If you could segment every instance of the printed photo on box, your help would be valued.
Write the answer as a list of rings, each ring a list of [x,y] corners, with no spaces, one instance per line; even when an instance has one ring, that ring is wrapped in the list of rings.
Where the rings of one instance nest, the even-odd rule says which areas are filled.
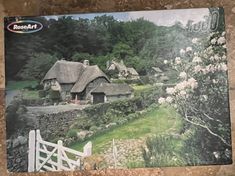
[[[223,8],[201,8],[195,9],[139,11],[104,13],[70,14],[64,15],[25,17],[5,17],[5,52],[6,90],[5,94],[7,147],[7,164],[9,172],[34,172],[112,169],[120,169],[209,165],[223,165],[232,163],[231,129],[228,90],[226,39],[224,13]]]

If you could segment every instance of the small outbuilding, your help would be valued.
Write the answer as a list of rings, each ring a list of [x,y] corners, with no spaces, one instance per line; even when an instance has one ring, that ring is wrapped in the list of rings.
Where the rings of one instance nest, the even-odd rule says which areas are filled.
[[[92,97],[92,100],[93,104],[109,102],[115,101],[116,100],[129,98],[133,97],[133,88],[131,88],[128,84],[124,84],[106,83],[102,83],[94,89],[91,93]]]

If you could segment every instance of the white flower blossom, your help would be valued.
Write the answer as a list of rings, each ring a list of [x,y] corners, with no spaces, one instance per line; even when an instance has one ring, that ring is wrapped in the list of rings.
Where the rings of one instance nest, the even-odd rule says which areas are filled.
[[[214,79],[212,79],[212,82],[215,84],[219,83],[218,82],[218,80]]]
[[[193,89],[197,88],[198,84],[198,83],[194,78],[190,78],[189,80],[188,78],[188,85]]]
[[[225,43],[222,47],[226,49],[227,47]]]
[[[220,156],[219,152],[215,152],[217,151],[213,152],[213,156],[214,155],[217,160]]]
[[[224,60],[228,59],[227,58],[226,55],[223,55],[222,58]]]
[[[173,98],[169,96],[165,99],[167,103],[172,103],[173,102]]]
[[[224,44],[226,42],[225,37],[219,37],[219,39],[217,41],[218,44]]]
[[[188,93],[184,90],[181,90],[179,93],[179,95],[184,96]]]
[[[216,39],[215,38],[211,40],[211,44],[214,44],[212,45],[216,44]]]
[[[158,103],[161,104],[165,103],[166,99],[162,97],[161,96],[158,100]]]
[[[211,32],[209,35],[209,37],[212,37],[215,33],[216,32]]]
[[[193,44],[196,44],[198,42],[198,38],[193,38],[192,41]]]
[[[181,58],[180,57],[176,57],[175,59],[175,63],[178,65],[179,64],[181,64]]]
[[[206,95],[201,95],[201,99],[204,101],[207,101],[208,100],[208,96]]]
[[[216,54],[214,57],[215,60],[217,61],[221,59],[221,57],[220,56]]]
[[[166,60],[164,60],[164,64],[167,64],[169,62]]]
[[[205,68],[207,73],[212,72],[213,74],[216,70],[215,66],[211,64],[210,64],[205,67],[207,68]]]
[[[183,55],[185,54],[185,50],[183,49],[180,50],[180,55],[184,56]]]
[[[187,81],[183,81],[181,82],[177,84],[176,83],[175,89],[178,90],[183,90],[188,86],[188,82]]]
[[[196,56],[195,56],[192,61],[193,62],[198,63],[202,62],[202,59],[200,57]]]
[[[214,61],[215,60],[214,56],[212,56],[208,59],[211,61]]]
[[[194,72],[198,73],[199,72],[202,70],[202,66],[198,65],[197,64],[194,68]]]
[[[186,50],[186,52],[188,52],[192,51],[192,47],[187,47]]]
[[[167,95],[168,94],[170,94],[171,95],[175,93],[175,89],[173,88],[166,88]]]
[[[218,66],[218,70],[225,71],[229,70],[228,69],[226,64],[224,63],[220,63]]]
[[[211,54],[213,53],[213,47],[210,45],[205,51],[206,53]]]
[[[181,72],[179,75],[180,78],[185,79],[187,78],[187,73],[185,72]]]
[[[223,33],[222,31],[222,36],[225,36],[226,34],[225,30]]]

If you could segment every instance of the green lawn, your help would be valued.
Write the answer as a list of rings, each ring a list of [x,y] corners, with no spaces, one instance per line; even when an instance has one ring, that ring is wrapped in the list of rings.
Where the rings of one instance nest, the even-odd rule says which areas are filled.
[[[93,145],[93,153],[99,153],[103,151],[106,147],[109,142],[114,138],[115,139],[136,139],[142,137],[146,137],[151,135],[168,133],[169,130],[178,130],[180,129],[182,124],[181,123],[179,116],[177,113],[173,108],[161,106],[160,108],[157,108],[148,113],[143,117],[123,125],[115,128],[103,134],[97,135],[90,139]],[[89,141],[84,141],[83,143],[79,142],[72,145],[70,147],[77,150],[82,150],[82,147]]]
[[[23,98],[30,99],[35,99],[39,98],[38,91],[36,90],[29,90],[25,89],[28,87],[32,87],[32,88],[37,86],[37,81],[8,81],[7,83],[6,90],[10,91],[17,90],[21,90],[22,95],[23,93]]]
[[[37,81],[8,81],[6,87],[7,90],[20,90],[25,88],[26,87],[34,87],[38,84]]]

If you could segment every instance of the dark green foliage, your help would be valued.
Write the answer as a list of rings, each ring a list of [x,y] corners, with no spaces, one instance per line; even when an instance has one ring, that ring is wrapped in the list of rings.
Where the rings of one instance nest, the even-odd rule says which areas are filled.
[[[163,27],[157,26],[153,23],[141,18],[133,21],[122,22],[115,19],[111,16],[104,15],[98,16],[93,19],[74,19],[71,17],[59,17],[58,20],[42,18],[36,19],[42,22],[44,26],[43,30],[32,35],[17,35],[13,33],[6,32],[6,57],[7,67],[6,69],[7,77],[13,79],[17,77],[24,80],[29,79],[37,79],[39,82],[57,59],[65,58],[65,60],[80,61],[88,59],[91,64],[97,64],[104,72],[106,68],[106,62],[115,58],[119,61],[123,59],[126,66],[130,67],[134,67],[141,75],[145,75],[152,66],[161,63],[162,59],[157,58],[168,59],[174,57],[177,50],[181,47],[187,46],[189,39],[183,26],[178,24],[170,27]]]
[[[224,146],[223,142],[222,144],[217,142],[217,138],[208,134],[207,130],[195,128],[194,126],[190,126],[190,130],[189,130],[185,133],[188,133],[186,139],[184,140],[183,147],[180,153],[180,154],[184,159],[186,164],[189,165],[213,164],[215,163],[220,164],[227,164],[231,163],[232,151],[231,147]],[[218,158],[214,157],[216,152],[218,154]],[[212,140],[214,145],[212,145],[211,146]]]
[[[46,97],[47,95],[47,91],[43,90],[39,90],[38,93],[39,93],[39,97],[42,98]]]
[[[15,101],[14,99],[8,107],[7,106],[6,113],[6,122],[7,138],[8,138],[13,135],[18,131],[18,129],[25,127],[25,114],[27,111],[26,107],[23,105],[22,104],[21,100],[17,99]]]
[[[18,77],[19,77],[25,80],[30,80],[35,79],[39,81],[44,77],[46,73],[52,66],[56,61],[57,59],[58,58],[54,55],[52,55],[44,53],[36,53],[32,55],[27,62],[20,72],[18,73]]]
[[[50,99],[54,102],[59,102],[61,99],[60,93],[61,92],[57,91],[50,90],[49,93],[49,99]]]
[[[76,52],[71,58],[71,60],[77,62],[81,62],[85,60],[93,61],[91,60],[93,60],[93,56],[88,53],[80,53]]]
[[[177,148],[176,141],[174,138],[175,137],[164,135],[160,135],[155,137],[149,138],[146,141],[146,148],[144,148],[142,149],[144,161],[146,167],[153,167],[172,166],[178,166],[183,165],[183,160],[178,156],[177,152]]]
[[[68,137],[72,138],[76,138],[77,136],[77,131],[74,129],[70,129],[67,134]]]

